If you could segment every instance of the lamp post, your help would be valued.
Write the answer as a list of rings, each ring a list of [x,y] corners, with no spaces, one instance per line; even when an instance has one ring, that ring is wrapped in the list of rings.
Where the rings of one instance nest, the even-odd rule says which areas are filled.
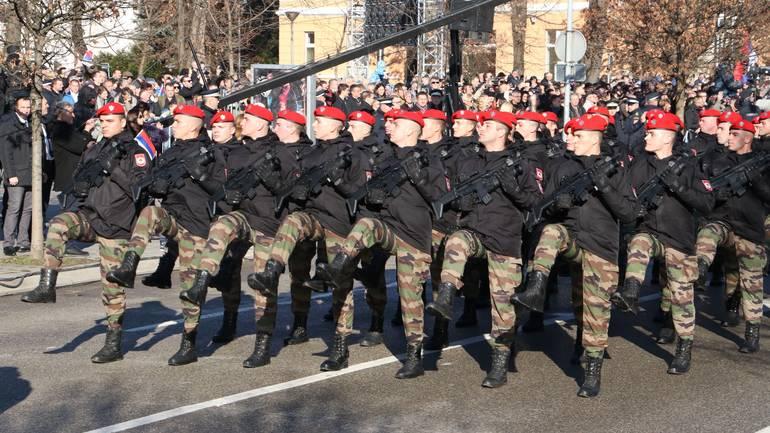
[[[285,14],[288,19],[289,19],[290,23],[290,62],[293,66],[295,64],[294,59],[294,22],[296,18],[300,15],[300,11],[286,11]]]

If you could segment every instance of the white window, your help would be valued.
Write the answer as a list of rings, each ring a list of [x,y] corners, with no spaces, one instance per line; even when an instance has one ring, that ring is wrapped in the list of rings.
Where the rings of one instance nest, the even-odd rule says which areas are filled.
[[[546,45],[545,60],[546,70],[550,72],[555,72],[555,66],[559,61],[556,55],[556,40],[563,31],[557,30],[552,29],[550,30],[546,30]]]
[[[306,55],[305,62],[308,63],[313,62],[315,57],[315,41],[314,32],[305,32],[305,49]]]

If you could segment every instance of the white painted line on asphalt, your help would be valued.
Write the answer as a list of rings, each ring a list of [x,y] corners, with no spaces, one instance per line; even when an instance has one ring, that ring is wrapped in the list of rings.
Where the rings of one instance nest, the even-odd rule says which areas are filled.
[[[155,423],[206,409],[223,406],[265,395],[324,381],[338,377],[397,362],[404,359],[405,354],[394,355],[354,365],[342,370],[333,372],[325,372],[273,385],[258,388],[207,401],[164,411],[154,414],[86,432],[87,433],[104,433],[119,432],[149,424]],[[484,341],[491,338],[489,334],[485,334],[456,341],[454,345],[448,347],[442,350],[447,351]],[[424,351],[425,355],[435,351]]]

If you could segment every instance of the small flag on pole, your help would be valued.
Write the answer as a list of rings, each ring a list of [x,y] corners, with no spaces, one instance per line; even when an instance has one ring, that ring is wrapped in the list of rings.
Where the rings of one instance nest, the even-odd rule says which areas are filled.
[[[136,143],[145,150],[149,156],[151,160],[155,158],[157,154],[157,150],[150,137],[148,133],[143,129],[135,138]]]

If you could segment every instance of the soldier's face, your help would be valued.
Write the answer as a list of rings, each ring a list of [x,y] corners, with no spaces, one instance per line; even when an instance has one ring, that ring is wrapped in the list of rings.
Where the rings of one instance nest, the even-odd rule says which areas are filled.
[[[568,133],[566,134],[565,135],[565,146],[568,151],[570,151],[574,152],[575,150],[575,137],[572,133]]]
[[[484,145],[489,145],[499,141],[501,137],[506,137],[508,133],[508,129],[498,122],[493,120],[489,120],[482,123],[478,129],[479,137],[479,142]]]
[[[422,131],[421,139],[425,140],[429,138],[437,135],[441,135],[444,126],[444,122],[439,120],[433,119],[424,119],[425,125]]]
[[[104,115],[99,117],[102,133],[105,138],[110,138],[115,136],[121,133],[124,129],[126,125],[126,121],[125,116],[121,115]]]
[[[753,138],[753,134],[749,132],[740,130],[731,130],[729,133],[727,146],[730,151],[737,152],[744,150],[746,146],[750,144]]]
[[[667,150],[670,150],[673,144],[673,136],[675,133],[671,131],[656,129],[647,131],[645,138],[645,149],[647,152],[654,153]]]
[[[416,142],[416,138],[420,136],[421,132],[420,126],[414,122],[406,119],[395,119],[394,126],[390,138],[393,143],[399,146],[409,145],[412,141]]]
[[[181,115],[176,115],[174,118],[174,122],[172,125],[173,136],[178,139],[195,139],[198,135],[202,124],[202,120],[193,116]]]
[[[211,129],[212,133],[212,138],[214,142],[218,144],[222,144],[227,142],[231,140],[234,136],[235,132],[235,127],[234,123],[230,122],[220,122],[213,124]]]
[[[516,129],[525,137],[536,133],[538,128],[538,123],[534,121],[523,119],[517,120]]]
[[[718,121],[717,117],[710,116],[706,117],[700,118],[699,123],[699,128],[702,133],[713,135],[717,133]]]
[[[454,137],[468,137],[472,135],[474,130],[476,126],[476,122],[470,120],[464,119],[456,119],[453,124],[452,127]]]
[[[574,149],[575,154],[579,156],[585,156],[598,154],[598,151],[602,136],[602,133],[597,131],[585,131],[581,130],[574,133],[575,138]]]
[[[248,137],[255,138],[262,135],[262,133],[268,129],[269,123],[265,120],[247,113],[243,117],[241,121],[241,129],[242,135]]]
[[[764,135],[770,135],[770,118],[761,121],[758,125],[759,126],[760,126],[762,132],[759,134]]]
[[[299,135],[298,128],[297,124],[288,120],[281,118],[276,120],[275,125],[273,129],[274,132],[281,142],[288,143],[296,141]]]
[[[339,135],[339,132],[343,122],[330,118],[324,117],[317,116],[319,117],[315,117],[314,124],[314,130],[316,138],[324,140],[335,138]]]
[[[359,141],[369,136],[371,132],[372,127],[366,123],[358,121],[350,121],[349,124],[348,129],[355,141]]]
[[[718,124],[717,133],[717,142],[722,145],[727,146],[730,133],[731,122],[723,122]]]
[[[394,128],[394,120],[391,118],[389,118],[385,120],[384,127],[384,131],[386,135],[390,137]]]

